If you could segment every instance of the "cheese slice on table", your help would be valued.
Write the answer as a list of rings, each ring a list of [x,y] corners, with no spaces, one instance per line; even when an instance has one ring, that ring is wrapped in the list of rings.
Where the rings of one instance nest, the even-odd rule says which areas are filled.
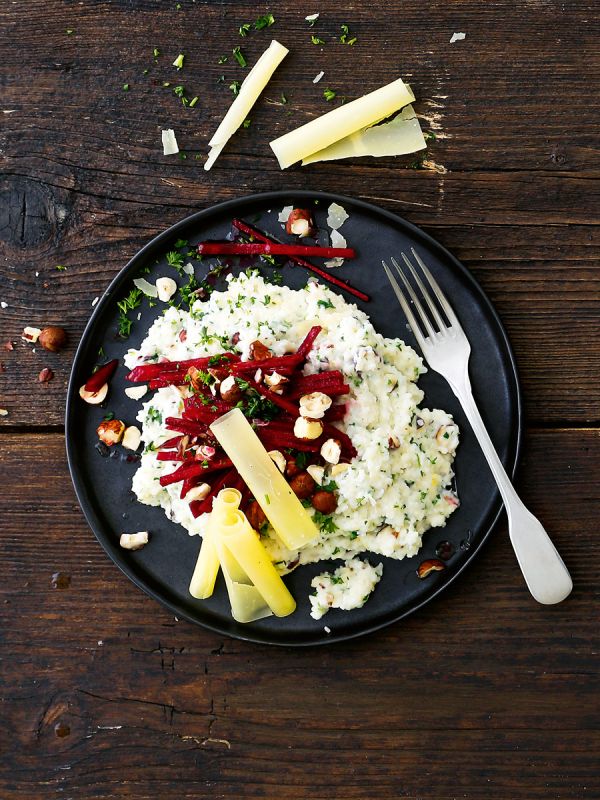
[[[296,550],[313,541],[318,537],[319,533],[311,517],[302,505],[277,467],[270,457],[240,409],[232,409],[209,426],[211,430],[254,496],[281,540],[289,550]]]
[[[270,143],[282,170],[301,160],[364,128],[368,127],[384,119],[413,101],[414,97],[411,90],[401,79],[397,80],[358,99],[341,106],[310,122],[276,139]]]
[[[252,528],[243,512],[238,511],[220,524],[219,534],[223,543],[247,575],[275,615],[281,617],[291,614],[296,609],[296,603],[273,564],[257,533]]]
[[[402,155],[416,152],[427,147],[419,122],[416,116],[412,105],[408,105],[389,122],[360,130],[303,159],[301,165],[306,165],[311,163],[363,156],[372,156],[377,157]]]
[[[228,141],[247,118],[250,111],[282,60],[288,54],[289,50],[274,39],[246,77],[240,87],[239,92],[209,143],[210,151],[204,166],[205,171],[210,169]]]

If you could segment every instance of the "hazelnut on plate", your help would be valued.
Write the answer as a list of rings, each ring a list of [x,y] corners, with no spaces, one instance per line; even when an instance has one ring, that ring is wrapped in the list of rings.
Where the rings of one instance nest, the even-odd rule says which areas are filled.
[[[106,383],[101,386],[99,390],[95,392],[91,392],[85,389],[85,384],[79,389],[79,394],[82,399],[89,404],[98,405],[104,401],[108,392],[108,383]]]
[[[168,302],[177,290],[177,284],[172,278],[166,277],[162,277],[156,280],[156,287],[158,294],[158,299],[164,302]]]
[[[133,451],[137,450],[141,441],[141,431],[135,426],[130,426],[125,428],[122,438],[122,446]]]
[[[105,420],[97,427],[97,434],[100,440],[107,446],[112,446],[120,442],[123,436],[125,429],[125,425],[121,420],[115,419]]]
[[[255,361],[259,361],[264,360],[272,356],[272,352],[268,347],[258,340],[254,340],[250,345],[249,352],[249,356],[250,360]]]
[[[193,487],[189,490],[185,496],[185,500],[189,502],[196,501],[201,501],[205,499],[210,492],[211,488],[209,484],[205,483],[202,483],[197,486]]]
[[[234,405],[242,399],[242,392],[236,381],[235,377],[232,375],[223,379],[219,385],[219,389],[221,397],[224,401]]]
[[[301,397],[299,403],[301,416],[313,419],[321,419],[332,404],[332,398],[322,392],[316,391]]]
[[[284,455],[281,451],[277,450],[272,450],[267,452],[282,474],[284,473],[286,468],[286,459]]]
[[[288,378],[280,374],[275,371],[271,374],[266,374],[264,378],[264,382],[270,390],[278,394],[283,394],[283,387],[289,382]]]
[[[337,507],[337,499],[334,493],[322,490],[321,490],[314,493],[311,501],[313,508],[323,514],[331,514]]]
[[[309,465],[306,470],[308,474],[312,477],[316,484],[321,485],[323,481],[325,470],[323,466],[317,465]]]
[[[306,472],[301,472],[292,478],[289,483],[290,487],[299,499],[308,499],[313,493],[315,489],[315,480]]]
[[[323,432],[323,427],[320,421],[316,419],[310,419],[301,415],[295,420],[293,432],[295,437],[306,440],[313,440],[319,438]]]
[[[310,236],[314,233],[314,225],[310,211],[306,209],[294,208],[290,213],[286,222],[286,232],[292,235],[296,235],[302,238]]]
[[[330,464],[335,465],[339,462],[341,455],[341,445],[338,440],[331,438],[325,441],[321,448],[320,453],[324,460]]]
[[[129,534],[125,533],[121,534],[119,543],[122,548],[130,550],[137,550],[142,548],[148,543],[149,535],[147,531],[140,532]]]

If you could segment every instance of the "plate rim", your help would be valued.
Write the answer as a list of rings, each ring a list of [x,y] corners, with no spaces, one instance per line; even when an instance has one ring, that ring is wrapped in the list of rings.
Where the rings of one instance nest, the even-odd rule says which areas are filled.
[[[443,254],[480,295],[496,325],[505,350],[514,384],[513,388],[516,402],[516,437],[514,447],[514,459],[507,471],[513,480],[518,469],[522,455],[524,418],[522,391],[513,350],[503,323],[493,304],[471,272],[442,244],[423,229],[396,213],[364,200],[332,192],[292,188],[244,195],[209,205],[183,218],[156,235],[134,254],[117,273],[102,294],[84,328],[73,358],[68,384],[65,409],[65,446],[69,471],[78,503],[88,525],[107,556],[134,585],[177,617],[214,633],[254,644],[300,648],[319,646],[348,641],[372,634],[396,623],[421,609],[440,595],[469,567],[496,527],[504,509],[504,505],[496,489],[497,508],[486,530],[464,560],[447,579],[421,600],[394,616],[371,624],[356,631],[339,634],[332,633],[318,638],[308,638],[296,641],[276,639],[250,632],[246,634],[228,631],[208,621],[202,621],[162,596],[131,569],[125,557],[118,559],[96,530],[97,517],[84,496],[83,481],[76,468],[71,411],[77,395],[75,380],[80,358],[89,334],[96,325],[96,319],[113,297],[114,291],[120,287],[130,269],[161,243],[172,238],[179,230],[210,216],[228,212],[228,208],[255,202],[273,203],[290,198],[327,200],[331,202],[351,204],[369,213],[385,217],[393,224],[406,228],[416,236],[423,239],[434,249]]]

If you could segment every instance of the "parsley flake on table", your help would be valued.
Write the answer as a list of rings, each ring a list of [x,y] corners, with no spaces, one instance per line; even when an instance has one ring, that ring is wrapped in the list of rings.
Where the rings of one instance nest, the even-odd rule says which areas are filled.
[[[245,23],[240,26],[238,30],[241,37],[246,37],[251,28],[251,26],[249,23]]]
[[[242,126],[244,128],[249,128],[251,124],[251,120],[252,119],[248,118],[243,121]]]
[[[234,48],[232,52],[234,57],[240,66],[244,68],[247,66],[247,61],[241,50],[242,49],[238,46]]]
[[[268,13],[256,19],[254,26],[255,30],[260,30],[271,26],[275,23],[275,19],[272,13]]]
[[[325,43],[326,42],[322,39],[314,35],[311,35],[311,41],[313,45],[324,45]]]
[[[136,287],[130,290],[128,295],[116,303],[119,310],[118,332],[121,337],[126,338],[130,335],[132,325],[132,321],[128,318],[128,313],[136,308],[141,304],[143,297],[143,292]]]
[[[173,67],[174,65],[176,67],[178,71],[182,69],[183,68],[185,55],[181,53],[177,56],[177,57],[173,63]]]
[[[228,56],[224,55],[222,56],[220,56],[217,63],[220,65],[226,63],[228,60]]]
[[[229,88],[232,92],[234,96],[238,95],[241,84],[239,80],[234,80],[229,86]]]
[[[333,100],[336,96],[336,92],[330,89],[326,88],[323,92],[324,97],[328,102]]]
[[[358,40],[354,37],[350,34],[348,25],[342,23],[341,27],[342,33],[340,37],[340,42],[348,45],[352,45]]]

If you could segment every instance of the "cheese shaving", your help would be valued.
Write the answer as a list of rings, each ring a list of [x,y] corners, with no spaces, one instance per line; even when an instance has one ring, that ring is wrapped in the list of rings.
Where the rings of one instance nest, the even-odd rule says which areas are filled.
[[[464,40],[466,37],[466,33],[462,32],[454,32],[450,40],[450,43],[455,43],[453,42]]]
[[[163,150],[163,155],[170,155],[177,154],[179,151],[178,143],[177,142],[174,131],[171,129],[167,129],[161,131]]]
[[[409,105],[398,114],[389,122],[372,127],[364,128],[340,140],[325,148],[306,157],[302,161],[303,165],[317,162],[364,156],[371,156],[378,157],[402,155],[419,151],[427,147],[419,122],[411,105]]]
[[[274,140],[270,144],[283,170],[301,160],[364,128],[368,127],[384,119],[413,101],[415,96],[401,79],[397,80],[349,103],[340,106],[318,118]]]
[[[137,278],[133,280],[134,285],[140,290],[147,296],[153,298],[157,298],[158,294],[158,291],[156,286],[150,283],[144,278]]]
[[[233,102],[209,143],[210,149],[207,160],[204,165],[204,170],[209,170],[212,166],[229,140],[248,117],[249,113],[278,66],[289,51],[274,39],[268,48],[261,56],[241,85],[238,93]]]

